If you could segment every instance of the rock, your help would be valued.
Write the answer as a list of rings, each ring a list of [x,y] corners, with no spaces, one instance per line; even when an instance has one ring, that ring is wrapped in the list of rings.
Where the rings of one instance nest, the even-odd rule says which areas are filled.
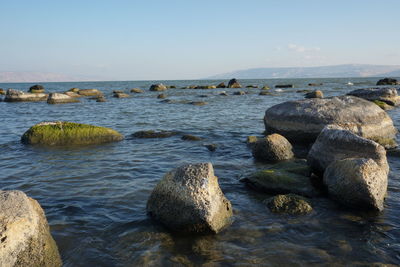
[[[55,121],[53,122],[43,122],[35,125],[25,132],[21,138],[21,142],[25,144],[53,146],[76,145],[86,145],[120,141],[124,139],[123,135],[113,129],[91,125],[68,122]]]
[[[391,78],[386,78],[379,80],[377,83],[377,85],[400,85],[400,82],[395,79]]]
[[[183,135],[181,139],[187,141],[200,141],[203,139],[201,138],[193,135],[185,134],[187,135]]]
[[[204,145],[208,150],[212,152],[216,151],[217,147],[217,145],[215,144],[208,144]]]
[[[371,101],[380,107],[382,109],[386,111],[386,110],[390,110],[394,108],[393,106],[387,104],[387,103],[377,100],[373,100],[375,101]]]
[[[281,85],[275,85],[275,88],[294,88],[294,85],[292,84],[285,84]]]
[[[177,168],[167,173],[154,189],[147,203],[147,211],[150,216],[160,222],[168,228],[174,231],[188,233],[217,233],[231,224],[232,208],[230,201],[225,197],[218,184],[218,179],[214,174],[212,163],[200,163],[198,164],[188,164]]]
[[[255,136],[248,136],[246,142],[248,144],[255,144],[258,140],[259,139]]]
[[[265,86],[262,87],[261,90],[270,90],[270,87],[265,85]]]
[[[232,94],[234,95],[244,95],[247,93],[243,91],[237,91]]]
[[[353,133],[338,126],[332,125],[327,125],[322,131],[311,148],[307,157],[308,164],[314,173],[321,177],[328,165],[337,160],[341,160],[347,158],[371,158],[376,161],[379,166],[387,172],[389,172],[389,166],[387,162],[386,153],[384,147],[371,140],[363,138]]]
[[[338,97],[320,99],[316,98],[285,102],[271,107],[265,113],[264,121],[267,133],[278,133],[284,136],[290,141],[294,143],[313,143],[319,134],[325,126],[331,124],[338,125],[359,135],[365,138],[373,140],[387,147],[391,147],[396,146],[395,140],[396,130],[391,119],[386,112],[373,103],[366,100],[351,96],[342,96]]]
[[[159,99],[165,99],[166,97],[166,95],[164,94],[160,94],[156,97]]]
[[[218,95],[223,96],[228,96],[228,94],[224,91],[225,92],[222,92]]]
[[[310,177],[310,170],[305,161],[303,160],[293,160],[291,161],[283,161],[277,164],[273,165],[273,167],[263,170],[258,171],[241,180],[243,182],[251,188],[263,192],[270,194],[285,194],[292,193],[304,196],[311,197],[319,196],[319,192],[313,187]]]
[[[400,102],[400,97],[399,97],[396,89],[394,88],[371,88],[369,89],[360,89],[349,92],[347,95],[350,95],[362,98],[371,101],[380,101],[384,102],[389,105],[394,106],[398,105]]]
[[[132,93],[143,93],[144,91],[138,88],[134,88],[129,91]]]
[[[209,103],[201,101],[193,101],[188,103],[189,104],[199,106],[203,106]]]
[[[306,198],[299,196],[295,194],[287,194],[285,195],[278,195],[271,198],[267,201],[267,205],[271,212],[278,213],[282,213],[296,215],[306,214],[312,212],[312,206]]]
[[[4,101],[7,102],[28,102],[33,101],[31,102],[38,101],[46,101],[48,97],[48,94],[42,93],[27,93],[17,90],[12,89],[8,89],[6,93]]]
[[[41,85],[33,85],[35,86],[31,86],[28,91],[28,92],[33,93],[44,93],[45,91],[44,87]]]
[[[275,162],[289,159],[293,158],[294,155],[292,150],[292,146],[286,138],[278,134],[271,134],[262,139],[258,140],[255,144],[252,151],[254,158],[264,161],[269,162]]]
[[[0,266],[5,267],[19,267],[32,266],[57,267],[62,265],[61,259],[58,250],[57,246],[49,231],[49,226],[43,210],[37,201],[28,197],[22,191],[0,191]]]
[[[117,92],[113,94],[113,97],[118,98],[127,98],[131,97],[129,94]]]
[[[347,159],[335,161],[328,166],[324,174],[323,179],[324,184],[326,185],[330,196],[339,202],[349,207],[358,209],[377,210],[379,211],[383,210],[383,204],[387,189],[388,181],[388,176],[387,171],[382,168],[373,159],[359,158],[347,158]]]
[[[139,131],[132,134],[132,137],[139,138],[165,138],[173,136],[178,134],[177,132],[169,131],[159,131],[159,132],[152,130],[147,130],[145,131]]]
[[[305,98],[323,98],[323,92],[319,90],[316,90],[305,94],[305,96],[304,94]]]
[[[5,95],[6,93],[6,91],[4,89],[0,88],[0,95]]]
[[[216,87],[217,88],[226,88],[226,86],[224,82],[219,83]]]
[[[258,85],[247,85],[246,88],[258,88]]]
[[[71,92],[78,93],[80,89],[78,88],[71,88],[69,91]]]
[[[75,92],[69,91],[62,93],[71,97],[77,98],[82,97],[82,96]]]
[[[103,96],[99,97],[96,99],[96,102],[107,102],[106,98]]]
[[[274,94],[268,91],[262,91],[258,94],[261,95],[274,95]]]
[[[240,88],[242,87],[239,82],[235,79],[231,79],[229,82],[227,87],[230,88]]]
[[[79,95],[86,96],[99,96],[103,95],[103,93],[97,89],[80,89],[78,92]]]
[[[321,86],[324,84],[322,83],[309,83],[308,86]]]
[[[155,84],[151,85],[150,89],[148,90],[153,91],[163,91],[167,90],[167,87],[161,83],[159,84]]]
[[[47,102],[49,104],[59,104],[70,103],[74,103],[81,102],[75,98],[72,97],[65,94],[57,93],[50,93],[48,97]]]

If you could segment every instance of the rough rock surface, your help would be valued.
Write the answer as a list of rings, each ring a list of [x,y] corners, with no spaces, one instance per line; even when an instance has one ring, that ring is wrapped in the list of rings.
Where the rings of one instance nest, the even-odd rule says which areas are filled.
[[[81,102],[75,98],[72,97],[66,94],[56,93],[50,93],[48,97],[47,102],[49,104],[57,104],[70,103],[74,103]]]
[[[21,143],[27,144],[53,146],[78,145],[86,145],[120,141],[124,139],[123,135],[113,129],[91,125],[68,122],[54,121],[56,122],[43,122],[35,125],[25,132],[21,138]]]
[[[386,112],[373,103],[363,99],[352,96],[343,96],[339,97],[327,98],[322,99],[316,98],[285,102],[271,107],[265,113],[264,121],[267,133],[278,133],[284,136],[290,141],[296,143],[313,143],[319,134],[325,126],[331,124],[338,125],[355,133],[365,138],[373,140],[387,147],[395,146],[395,136],[397,132],[396,128],[393,126],[393,122]]]
[[[76,92],[80,95],[85,96],[102,96],[103,94],[102,92],[97,89],[81,89]]]
[[[331,197],[343,204],[350,207],[360,209],[379,210],[383,210],[383,204],[387,189],[388,181],[388,173],[383,169],[372,159],[354,158],[350,158],[348,159],[340,160],[336,161],[329,165],[324,174],[323,181],[326,186]]]
[[[231,88],[240,88],[242,87],[239,82],[235,79],[232,79],[228,82],[228,86],[226,87]]]
[[[395,79],[391,78],[386,78],[379,80],[377,83],[377,85],[399,85],[400,83],[400,82]]]
[[[190,164],[179,167],[166,174],[154,189],[147,203],[147,211],[149,215],[173,231],[202,233],[206,232],[217,233],[230,224],[232,215],[232,207],[230,202],[224,195],[220,188],[211,163],[201,163],[199,164]]]
[[[272,134],[256,141],[254,145],[252,153],[256,159],[265,161],[270,162],[275,162],[283,160],[291,159],[294,155],[292,150],[292,146],[286,138],[281,135],[277,134]]]
[[[278,213],[282,213],[295,215],[306,214],[311,212],[312,211],[312,207],[308,200],[306,198],[299,196],[295,194],[288,194],[286,195],[278,195],[271,198],[267,200],[267,205],[271,212]]]
[[[48,94],[42,93],[27,93],[17,90],[12,89],[8,89],[6,93],[4,101],[7,102],[11,102],[40,101],[46,101],[48,97]]]
[[[32,266],[57,267],[62,265],[61,259],[58,251],[57,246],[50,233],[48,224],[44,212],[37,201],[28,197],[21,191],[0,191],[0,266],[5,267],[19,267]]]
[[[400,104],[400,97],[399,97],[396,89],[394,88],[371,88],[369,89],[360,89],[349,92],[347,95],[350,95],[362,98],[370,101],[374,101],[376,100],[384,102],[390,105],[395,106]]]
[[[329,125],[324,128],[311,148],[308,155],[307,160],[308,164],[314,173],[320,176],[322,176],[328,165],[337,160],[341,160],[347,158],[373,158],[381,168],[387,172],[389,171],[389,167],[386,156],[386,151],[383,146],[371,140],[363,138],[353,133],[338,126],[333,125]]]
[[[151,85],[151,86],[149,90],[152,91],[163,91],[167,90],[167,87],[165,85],[161,84],[155,84]]]

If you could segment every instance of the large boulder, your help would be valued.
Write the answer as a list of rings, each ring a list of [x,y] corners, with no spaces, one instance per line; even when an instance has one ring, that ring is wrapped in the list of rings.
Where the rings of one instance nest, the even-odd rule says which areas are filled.
[[[377,83],[377,85],[399,85],[400,83],[400,82],[395,79],[391,78],[386,78],[379,80]]]
[[[358,89],[350,92],[346,95],[350,95],[362,98],[371,101],[381,101],[393,106],[399,105],[400,101],[400,97],[399,97],[396,89],[394,88],[371,88],[369,89]]]
[[[35,125],[25,132],[21,138],[21,142],[25,144],[54,146],[75,145],[85,145],[105,143],[109,142],[120,141],[124,139],[123,135],[113,129],[91,125],[68,122],[54,121],[56,122],[43,122]]]
[[[79,89],[77,93],[80,95],[85,96],[102,96],[103,94],[102,92],[97,89]]]
[[[163,91],[167,90],[167,87],[161,83],[159,84],[155,84],[151,85],[150,89],[148,90],[153,91]]]
[[[48,224],[44,212],[37,201],[28,197],[22,191],[0,191],[0,266],[5,267],[19,267],[32,266],[57,267],[62,265],[61,259],[58,250],[57,246],[50,233]]]
[[[47,101],[48,104],[59,104],[70,103],[74,103],[81,102],[75,98],[70,96],[66,94],[58,93],[50,93],[48,98]],[[72,93],[71,91],[70,93]]]
[[[218,184],[218,179],[214,174],[212,163],[201,163],[199,164],[190,164],[179,167],[166,174],[153,190],[147,203],[147,211],[149,215],[173,231],[202,233],[206,232],[217,233],[230,224],[232,215],[232,207],[230,201],[225,197]]]
[[[256,141],[253,147],[253,151],[252,152],[254,157],[259,160],[270,162],[274,162],[291,159],[294,155],[292,150],[292,146],[286,138],[278,134],[272,134]]]
[[[387,172],[389,171],[389,166],[387,161],[385,148],[377,143],[371,140],[363,138],[347,130],[335,125],[327,125],[322,131],[309,151],[307,159],[308,164],[314,173],[320,176],[322,176],[326,168],[333,162],[337,160],[341,160],[347,158],[373,158],[381,168]]]
[[[35,86],[31,86],[28,91],[28,92],[33,93],[44,93],[45,91],[44,87],[41,85],[33,85]]]
[[[31,102],[38,101],[46,101],[48,97],[48,94],[42,93],[28,93],[21,91],[12,89],[8,89],[6,93],[4,101],[7,102],[28,102],[33,101]]]
[[[284,136],[290,141],[296,143],[313,143],[319,134],[325,126],[331,124],[338,125],[359,135],[365,138],[373,140],[387,147],[391,147],[396,146],[395,137],[397,130],[393,125],[393,122],[386,112],[373,103],[369,101],[353,96],[342,96],[338,97],[319,99],[320,98],[306,99],[286,102],[273,106],[266,111],[264,121],[267,133],[278,133]]]
[[[323,177],[323,182],[327,187],[329,195],[336,200],[341,203],[352,208],[372,210],[383,210],[383,204],[387,189],[388,181],[388,176],[387,171],[382,168],[373,159],[357,158],[347,158],[349,159],[339,160],[334,162],[327,167]]]
[[[242,87],[239,82],[235,79],[232,79],[228,82],[228,86],[226,87],[231,88],[240,88]]]

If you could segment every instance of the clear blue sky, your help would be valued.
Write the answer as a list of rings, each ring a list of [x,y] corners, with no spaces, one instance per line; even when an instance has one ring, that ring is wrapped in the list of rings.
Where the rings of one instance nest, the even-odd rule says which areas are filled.
[[[50,72],[97,77],[107,79],[139,80],[144,79],[186,79],[199,78],[240,69],[259,67],[310,66],[356,63],[365,64],[400,64],[400,0],[322,0],[206,1],[130,1],[72,0],[66,1],[0,0],[0,71],[27,71]]]

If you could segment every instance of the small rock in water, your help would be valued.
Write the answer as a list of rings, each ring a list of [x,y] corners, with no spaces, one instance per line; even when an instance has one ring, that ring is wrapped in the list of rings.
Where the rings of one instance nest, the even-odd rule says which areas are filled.
[[[183,135],[181,139],[187,141],[200,141],[203,139],[201,138],[193,135],[185,134],[187,135]]]
[[[177,132],[169,131],[157,131],[159,132],[152,130],[147,130],[145,131],[139,131],[132,134],[132,137],[139,138],[165,138],[173,136],[178,134]]]
[[[271,212],[278,213],[282,213],[296,215],[306,214],[312,212],[312,207],[308,200],[301,196],[294,194],[287,194],[285,195],[278,195],[271,198],[267,201],[267,205]]]

